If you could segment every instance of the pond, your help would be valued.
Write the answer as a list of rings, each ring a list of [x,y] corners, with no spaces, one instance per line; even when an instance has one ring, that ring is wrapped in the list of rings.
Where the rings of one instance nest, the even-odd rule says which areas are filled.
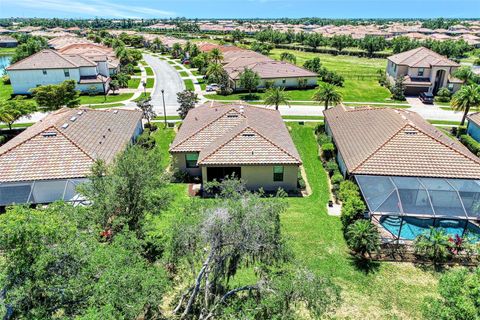
[[[0,75],[3,75],[5,72],[5,68],[9,66],[12,58],[12,56],[8,55],[0,55]]]

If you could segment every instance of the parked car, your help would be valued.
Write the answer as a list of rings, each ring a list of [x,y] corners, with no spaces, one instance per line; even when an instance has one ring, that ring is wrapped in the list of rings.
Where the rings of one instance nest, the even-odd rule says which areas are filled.
[[[216,91],[220,89],[219,85],[214,83],[210,84],[206,86],[206,91],[209,92]]]
[[[419,99],[425,104],[433,104],[434,102],[434,98],[433,94],[423,92],[423,93],[420,94]]]

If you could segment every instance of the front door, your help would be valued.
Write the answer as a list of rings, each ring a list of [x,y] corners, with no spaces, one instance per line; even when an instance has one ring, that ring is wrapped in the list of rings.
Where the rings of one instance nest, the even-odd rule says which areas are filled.
[[[232,175],[236,178],[240,179],[241,177],[241,167],[208,167],[207,170],[207,181],[209,182],[214,180],[221,181],[228,177],[232,177]]]
[[[446,70],[438,70],[436,73],[435,81],[433,90],[433,94],[436,95],[436,94],[443,84],[444,83],[445,71]]]

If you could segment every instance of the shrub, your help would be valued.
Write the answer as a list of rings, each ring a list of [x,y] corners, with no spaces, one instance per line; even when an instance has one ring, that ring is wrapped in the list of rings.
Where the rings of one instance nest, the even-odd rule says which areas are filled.
[[[328,173],[330,178],[333,174],[334,174],[334,172],[339,170],[339,169],[338,165],[334,159],[331,159],[325,163],[325,169]]]
[[[3,77],[2,75],[2,80],[3,84],[7,85],[11,84],[10,77],[8,75],[4,75]]]
[[[439,102],[449,102],[451,98],[451,93],[449,89],[447,88],[441,88],[437,93],[435,100]]]
[[[149,129],[151,133],[152,132],[153,132],[157,130],[158,128],[158,126],[154,123],[147,123],[144,125],[144,129]]]
[[[472,63],[476,66],[480,66],[480,58],[478,58]]]
[[[464,134],[460,136],[460,141],[473,153],[478,156],[480,156],[480,143],[474,140],[471,136]]]
[[[335,185],[340,185],[341,182],[345,180],[344,179],[341,173],[337,171],[333,174],[333,175],[331,179],[332,184]]]
[[[342,224],[344,230],[346,230],[348,226],[357,220],[363,218],[364,213],[366,210],[365,204],[362,199],[358,196],[352,197],[347,198],[343,204],[341,211],[341,216],[340,216]]]
[[[431,227],[429,233],[419,236],[415,239],[414,244],[414,251],[417,256],[421,256],[431,261],[436,265],[437,263],[441,263],[446,261],[450,259],[452,255],[451,246],[452,248],[452,242],[449,241],[449,237],[443,229],[438,229]]]
[[[187,172],[177,169],[173,172],[171,179],[171,182],[182,183],[187,183],[191,181],[191,177],[190,176]]]
[[[356,197],[359,198],[360,194],[358,186],[353,182],[348,180],[341,182],[339,187],[338,196],[339,199],[344,202],[348,199],[352,197]]]
[[[373,252],[377,251],[380,247],[380,235],[377,227],[372,223],[368,220],[358,220],[352,224],[347,227],[347,231],[345,235],[348,247],[353,251],[364,258],[366,253],[370,257]]]
[[[327,143],[331,143],[332,141],[331,137],[324,133],[319,133],[317,136],[317,140],[318,144],[322,146],[323,144]]]
[[[156,144],[156,142],[153,136],[150,135],[150,129],[146,128],[143,133],[139,136],[137,140],[137,144],[143,148],[150,150],[154,148]]]
[[[315,134],[325,133],[325,126],[322,122],[321,124],[317,124],[315,127]]]
[[[0,145],[4,144],[5,143],[7,139],[6,140],[6,136],[2,135],[0,135]]]
[[[301,174],[301,172],[299,169],[297,178],[298,184],[298,188],[303,190],[304,189],[306,188],[306,184]]]
[[[327,161],[333,158],[334,156],[334,151],[335,149],[333,143],[329,142],[330,143],[326,143],[322,144],[321,149],[322,149],[322,153],[324,157]]]

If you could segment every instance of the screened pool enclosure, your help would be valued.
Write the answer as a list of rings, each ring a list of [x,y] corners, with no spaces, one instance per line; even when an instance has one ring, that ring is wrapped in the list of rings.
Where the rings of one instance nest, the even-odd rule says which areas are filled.
[[[480,180],[406,177],[390,176],[356,175],[355,178],[360,188],[369,210],[371,217],[375,218],[384,228],[396,238],[411,240],[431,227],[442,228],[451,236],[457,235],[463,236],[466,232],[480,240],[480,229],[478,225],[480,218]]]
[[[18,182],[0,183],[0,206],[5,206],[13,204],[22,204],[26,203],[31,204],[43,204],[50,203],[55,201],[62,200],[69,202],[82,202],[82,199],[78,195],[76,189],[78,185],[89,180],[86,179],[60,179],[58,180],[46,180],[38,181]]]

